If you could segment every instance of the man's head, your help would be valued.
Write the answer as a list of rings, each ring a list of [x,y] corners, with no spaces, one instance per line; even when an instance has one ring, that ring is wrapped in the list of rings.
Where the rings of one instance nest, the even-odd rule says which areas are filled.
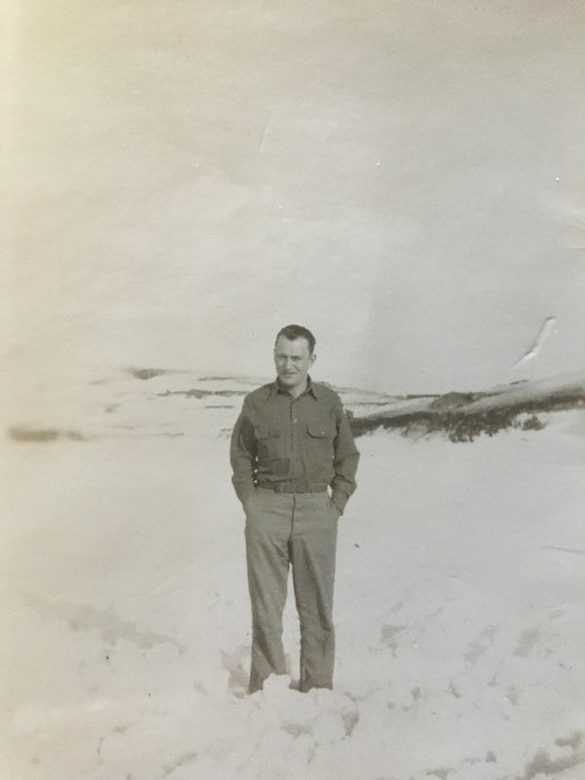
[[[317,357],[314,352],[316,340],[312,333],[306,328],[296,325],[289,325],[282,328],[277,335],[274,351],[274,358],[279,382],[283,388],[293,393],[303,391],[306,385],[308,372]]]

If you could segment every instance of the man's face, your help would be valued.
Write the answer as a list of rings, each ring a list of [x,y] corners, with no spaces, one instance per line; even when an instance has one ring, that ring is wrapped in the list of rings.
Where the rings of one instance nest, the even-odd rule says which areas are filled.
[[[309,344],[305,338],[299,338],[292,340],[280,336],[275,344],[274,355],[275,364],[279,382],[283,388],[289,391],[302,390],[306,383],[308,371],[317,357],[309,352]]]

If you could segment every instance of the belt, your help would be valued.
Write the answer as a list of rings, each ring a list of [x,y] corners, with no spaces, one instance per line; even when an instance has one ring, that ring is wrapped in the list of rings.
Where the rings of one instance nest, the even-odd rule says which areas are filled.
[[[302,484],[286,482],[266,482],[257,484],[257,488],[266,489],[278,493],[294,494],[301,493],[320,493],[327,492],[328,486],[327,484],[317,484],[309,485],[305,483]]]

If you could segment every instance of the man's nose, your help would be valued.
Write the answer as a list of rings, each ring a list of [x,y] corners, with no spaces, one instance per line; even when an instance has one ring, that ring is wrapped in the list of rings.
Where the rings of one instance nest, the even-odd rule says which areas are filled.
[[[293,363],[292,359],[286,359],[285,362],[285,369],[288,370],[289,370],[294,367],[294,363]]]

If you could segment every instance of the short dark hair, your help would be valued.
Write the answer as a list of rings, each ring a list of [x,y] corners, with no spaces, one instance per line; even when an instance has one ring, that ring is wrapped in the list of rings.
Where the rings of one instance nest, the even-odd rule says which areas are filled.
[[[314,351],[316,343],[316,339],[310,330],[302,326],[293,324],[283,327],[277,334],[275,342],[282,336],[289,340],[294,340],[299,338],[303,338],[308,342],[309,352],[312,355]]]

